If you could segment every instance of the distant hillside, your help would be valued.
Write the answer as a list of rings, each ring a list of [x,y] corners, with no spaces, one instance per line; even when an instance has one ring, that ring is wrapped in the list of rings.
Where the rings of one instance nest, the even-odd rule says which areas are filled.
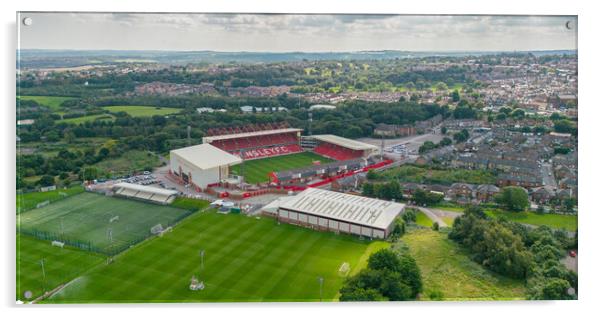
[[[550,55],[575,54],[577,51],[569,50],[535,51],[531,52],[430,52],[386,51],[336,52],[228,52],[202,51],[127,51],[105,50],[88,51],[72,50],[28,50],[17,51],[20,56],[18,63],[24,68],[41,68],[72,67],[97,64],[111,64],[123,62],[153,62],[165,64],[182,64],[203,62],[212,63],[226,63],[230,62],[253,63],[287,62],[309,60],[360,60],[379,59],[416,58],[433,56],[448,57],[478,56],[505,53],[531,53],[537,56]]]

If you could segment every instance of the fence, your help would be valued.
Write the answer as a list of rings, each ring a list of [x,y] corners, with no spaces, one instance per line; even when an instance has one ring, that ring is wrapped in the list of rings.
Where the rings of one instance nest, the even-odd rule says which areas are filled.
[[[17,232],[21,234],[30,236],[41,240],[56,241],[62,242],[69,246],[83,250],[97,253],[109,256],[114,256],[147,239],[153,235],[149,228],[146,232],[142,232],[137,236],[131,239],[126,242],[122,242],[104,247],[100,247],[96,246],[90,241],[79,240],[57,233],[32,229],[17,228]],[[172,227],[195,212],[189,211],[167,222],[168,227]]]

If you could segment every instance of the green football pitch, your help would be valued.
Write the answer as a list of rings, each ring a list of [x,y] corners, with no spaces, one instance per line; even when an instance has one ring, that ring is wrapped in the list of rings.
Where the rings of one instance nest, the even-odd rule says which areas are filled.
[[[93,193],[84,192],[48,205],[44,207],[21,213],[18,217],[18,225],[25,232],[39,231],[61,236],[65,239],[87,242],[103,251],[109,252],[117,249],[121,249],[141,240],[149,235],[151,227],[160,224],[164,227],[190,212],[186,210],[119,198],[108,197]]]
[[[269,180],[268,173],[276,171],[282,171],[310,166],[311,166],[314,161],[319,161],[322,163],[332,162],[333,160],[319,155],[312,152],[302,152],[304,153],[293,154],[267,158],[246,161],[241,164],[231,167],[232,174],[239,175],[241,174],[241,167],[244,172],[245,182],[252,184],[266,182]]]
[[[365,266],[370,253],[390,245],[382,241],[361,241],[356,237],[316,231],[286,224],[278,225],[274,219],[250,217],[238,214],[224,215],[210,211],[195,213],[175,227],[173,231],[162,236],[148,240],[116,257],[114,262],[108,265],[100,265],[86,273],[48,299],[49,303],[142,302],[205,302],[278,301],[320,301],[320,278],[323,278],[322,297],[325,302],[335,300],[344,279],[339,270],[343,263],[348,262],[352,273]],[[193,291],[188,288],[193,275],[206,284],[203,290]],[[205,254],[201,261],[201,250]]]
[[[16,261],[17,277],[16,284],[17,288],[16,293],[18,300],[29,301],[41,296],[45,291],[49,291],[55,288],[61,284],[64,284],[84,273],[93,266],[103,262],[105,257],[97,254],[68,247],[63,248],[53,247],[50,241],[38,240],[28,236],[17,235],[17,249]],[[28,291],[32,293],[31,297],[27,298],[24,293]]]

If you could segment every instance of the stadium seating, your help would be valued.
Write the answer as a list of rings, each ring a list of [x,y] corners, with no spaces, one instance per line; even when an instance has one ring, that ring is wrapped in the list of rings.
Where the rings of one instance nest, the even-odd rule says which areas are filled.
[[[362,151],[357,151],[339,146],[332,144],[323,142],[317,146],[314,150],[314,152],[332,159],[339,160],[346,160],[355,159],[361,157],[363,153]]]
[[[295,132],[291,133],[275,134],[268,135],[252,136],[215,140],[211,144],[221,149],[242,157],[244,159],[254,159],[280,155],[285,154],[301,152],[302,148],[298,144],[299,142]]]
[[[302,152],[302,148],[296,144],[291,145],[277,146],[259,148],[257,149],[251,149],[243,151],[243,159],[251,159],[264,158],[268,157],[294,153]]]

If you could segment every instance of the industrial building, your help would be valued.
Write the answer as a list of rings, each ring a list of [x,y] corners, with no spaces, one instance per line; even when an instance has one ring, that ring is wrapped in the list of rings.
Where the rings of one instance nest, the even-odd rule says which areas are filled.
[[[353,195],[349,194],[313,188],[308,188],[295,196],[282,199],[277,207],[265,210],[272,213],[280,221],[299,225],[319,230],[324,230],[357,235],[370,238],[387,238],[393,227],[396,218],[403,212],[405,204]]]
[[[223,180],[227,179],[229,175],[229,167],[241,163],[242,159],[210,144],[202,144],[170,151],[170,173],[180,179],[183,183],[191,185],[197,189],[202,190],[206,189],[209,185],[219,183]]]

